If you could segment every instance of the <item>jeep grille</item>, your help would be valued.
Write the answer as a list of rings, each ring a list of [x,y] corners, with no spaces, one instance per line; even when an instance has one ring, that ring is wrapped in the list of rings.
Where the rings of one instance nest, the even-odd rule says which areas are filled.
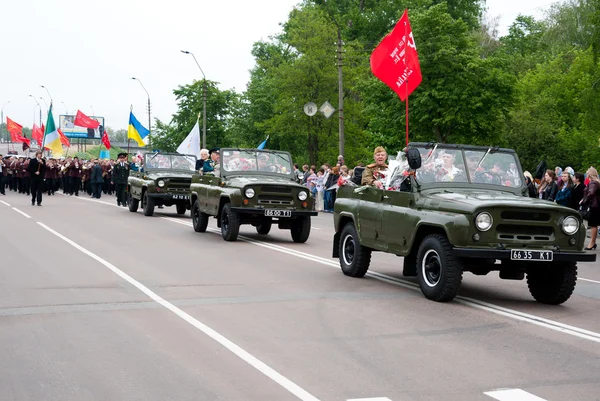
[[[264,195],[259,195],[258,198],[258,202],[259,204],[268,205],[293,205],[293,198],[290,196],[265,195]]]
[[[264,185],[262,186],[261,187],[261,191],[264,193],[290,193],[291,191],[291,187],[287,186],[269,185]]]
[[[189,188],[191,183],[191,178],[171,178],[166,181],[166,191],[169,192],[185,193],[189,192]]]
[[[528,221],[547,222],[551,220],[550,214],[546,213],[535,212],[525,211],[503,211],[501,214],[502,219],[507,220],[521,220]]]
[[[503,239],[527,241],[550,241],[553,237],[553,227],[537,226],[528,226],[505,224],[499,224],[497,228],[498,239]]]

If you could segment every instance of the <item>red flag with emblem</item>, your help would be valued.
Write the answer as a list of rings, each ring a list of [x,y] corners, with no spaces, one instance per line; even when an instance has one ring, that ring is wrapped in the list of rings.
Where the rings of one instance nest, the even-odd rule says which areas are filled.
[[[398,94],[401,100],[405,101],[410,94],[418,87],[422,79],[418,55],[412,31],[408,17],[408,13],[406,9],[401,18],[391,33],[388,34],[374,50],[371,56],[370,61],[372,72],[382,81]]]
[[[106,149],[110,150],[111,147],[110,140],[109,138],[106,130],[104,130],[101,141],[105,145]]]
[[[12,142],[22,142],[17,140],[20,136],[21,136],[23,127],[19,124],[7,117],[6,129],[10,134]]]
[[[88,128],[95,129],[99,127],[99,122],[90,118],[79,110],[78,109],[74,123],[75,126],[85,127]]]

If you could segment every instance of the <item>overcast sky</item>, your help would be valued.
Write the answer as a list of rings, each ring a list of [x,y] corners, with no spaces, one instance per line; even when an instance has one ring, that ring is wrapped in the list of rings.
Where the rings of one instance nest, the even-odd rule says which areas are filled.
[[[193,52],[209,80],[219,81],[221,89],[245,90],[254,61],[250,53],[253,43],[277,33],[298,0],[167,0],[113,0],[95,1],[69,0],[3,0],[0,27],[0,107],[4,106],[4,115],[27,127],[31,127],[39,118],[39,108],[29,95],[33,95],[42,106],[44,123],[46,107],[44,101],[50,102],[47,92],[39,85],[45,85],[54,99],[54,119],[68,111],[73,114],[79,109],[86,114],[104,116],[107,126],[118,129],[127,127],[130,105],[139,120],[147,127],[147,96],[140,84],[130,78],[138,77],[149,92],[152,104],[152,117],[168,122],[177,109],[172,90],[202,77],[191,55],[181,54],[181,49]],[[488,0],[489,14],[501,16],[499,31],[502,35],[519,13],[539,16],[552,3],[547,0]]]

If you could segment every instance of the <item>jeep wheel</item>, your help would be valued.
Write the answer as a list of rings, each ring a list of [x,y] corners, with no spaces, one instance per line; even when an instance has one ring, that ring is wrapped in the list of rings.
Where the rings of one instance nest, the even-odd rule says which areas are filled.
[[[437,234],[433,234],[424,238],[419,247],[417,258],[417,275],[420,287],[423,293],[428,299],[439,302],[445,302],[450,301],[455,298],[461,285],[463,270],[461,264],[454,256],[452,252],[452,247],[445,236]]]
[[[237,213],[231,210],[231,204],[227,203],[223,208],[221,215],[221,230],[222,236],[225,241],[236,241],[239,231],[239,219]]]
[[[272,225],[272,223],[263,223],[265,224],[260,224],[256,226],[257,233],[262,235],[266,235],[270,232]]]
[[[364,276],[368,270],[371,257],[371,249],[360,245],[357,232],[353,223],[347,223],[344,227],[341,233],[339,245],[339,258],[342,271],[347,276],[360,278]]]
[[[129,211],[134,213],[137,212],[139,205],[139,200],[133,197],[133,196],[131,192],[128,192],[128,203]]]
[[[546,304],[558,305],[563,303],[568,300],[574,291],[577,279],[577,266],[574,261],[569,263],[555,263],[543,265],[536,264],[533,268],[527,269],[527,281],[530,293],[536,301]]]
[[[155,203],[154,199],[148,196],[147,192],[144,192],[143,197],[143,211],[145,216],[152,216],[154,212],[155,204]]]
[[[298,217],[293,223],[292,221],[291,231],[291,235],[294,242],[299,243],[305,243],[308,239],[310,234],[311,226],[311,221],[310,216]]]
[[[177,204],[176,207],[176,211],[178,215],[182,215],[186,213],[187,208],[185,204]]]
[[[209,216],[206,214],[200,211],[199,205],[199,201],[197,199],[192,206],[191,212],[193,227],[196,232],[205,232],[208,224]]]

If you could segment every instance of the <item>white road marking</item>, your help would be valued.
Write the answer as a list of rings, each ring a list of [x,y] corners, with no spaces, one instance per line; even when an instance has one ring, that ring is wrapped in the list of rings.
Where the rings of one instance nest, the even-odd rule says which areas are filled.
[[[500,306],[470,298],[461,296],[457,296],[455,300],[459,303],[505,317],[532,324],[577,337],[595,342],[600,343],[600,333],[587,330],[548,319],[506,308]],[[262,247],[316,262],[339,269],[340,267],[338,262],[278,245],[268,243],[240,235],[238,238],[243,241]],[[369,271],[366,275],[375,279],[408,289],[420,291],[419,286],[415,283],[373,271]],[[169,217],[159,217],[165,220],[191,227],[192,223]],[[106,204],[112,206],[117,206],[106,202],[89,199],[83,199]],[[220,234],[220,230],[208,228],[207,231]],[[588,279],[579,278],[580,280],[593,281]]]
[[[292,394],[301,400],[306,401],[319,401],[318,399],[270,367],[260,360],[225,337],[158,295],[136,280],[115,266],[51,228],[41,222],[37,222],[41,227],[106,267],[114,273],[135,287],[154,301],[167,309],[211,338],[266,376],[277,383]]]
[[[346,401],[392,401],[392,400],[386,397],[376,397],[372,398],[367,398],[353,399],[349,399]]]
[[[599,284],[600,284],[600,281],[599,281],[588,279],[583,278],[579,277],[578,280],[581,280],[594,283]]]
[[[503,390],[498,390],[486,392],[484,394],[499,401],[546,401],[546,400],[529,393],[523,390],[519,389],[501,389]]]
[[[1,203],[9,207],[10,207],[12,206],[8,203],[4,201],[0,201],[0,203]]]
[[[580,338],[600,343],[600,333],[598,333],[580,328],[537,316],[521,312],[463,296],[456,296],[455,302],[505,317],[557,331]],[[339,263],[324,258],[274,244],[266,243],[262,241],[243,236],[238,236],[240,240],[262,247],[305,259],[310,260],[339,269]],[[366,275],[375,279],[416,291],[420,291],[419,286],[412,282],[373,271],[368,271]],[[191,223],[167,217],[161,217],[162,219],[192,227]],[[206,231],[220,233],[220,231],[210,228]]]
[[[11,208],[25,217],[30,219],[32,217],[22,211],[14,207]]]

